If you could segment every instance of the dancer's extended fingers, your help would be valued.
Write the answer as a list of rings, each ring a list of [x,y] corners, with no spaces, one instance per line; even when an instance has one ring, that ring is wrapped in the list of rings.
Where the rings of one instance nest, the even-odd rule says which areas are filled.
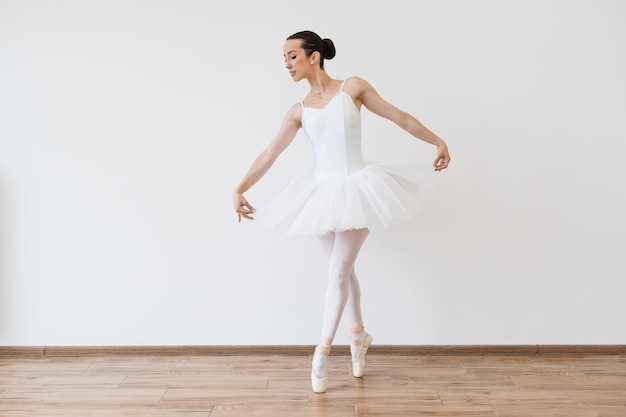
[[[242,217],[243,218],[250,220],[254,220],[254,219],[250,214],[240,213],[239,214],[239,220],[240,222]]]
[[[237,215],[238,213],[238,220],[240,223],[242,218],[253,220],[255,219],[251,215],[256,211],[248,204],[242,204],[244,205],[240,205],[236,210]]]
[[[254,213],[256,210],[246,199],[245,203],[245,207],[247,207],[250,212],[250,213]]]

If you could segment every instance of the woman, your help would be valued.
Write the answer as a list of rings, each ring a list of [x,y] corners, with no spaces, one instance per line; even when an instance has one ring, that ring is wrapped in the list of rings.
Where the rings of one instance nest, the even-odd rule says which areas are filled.
[[[331,78],[324,69],[324,60],[335,57],[335,48],[331,39],[322,39],[311,31],[302,31],[287,38],[284,47],[284,56],[287,70],[294,81],[307,80],[310,86],[308,95],[288,111],[277,135],[269,145],[255,160],[234,193],[234,205],[240,223],[242,218],[252,220],[255,210],[243,194],[261,179],[284,149],[291,143],[298,130],[302,128],[311,141],[316,157],[315,169],[297,176],[286,188],[266,215],[268,225],[287,236],[302,235],[317,235],[329,257],[329,277],[320,344],[316,347],[313,358],[311,376],[313,391],[319,393],[326,391],[328,378],[327,365],[332,342],[343,313],[350,328],[350,344],[354,377],[363,377],[365,356],[373,337],[365,332],[361,315],[359,283],[354,271],[354,265],[361,246],[371,229],[382,229],[411,217],[416,205],[417,180],[409,174],[381,165],[364,163],[361,150],[360,108],[364,106],[374,113],[394,122],[413,136],[436,146],[437,154],[433,165],[436,172],[447,168],[450,158],[446,143],[413,117],[383,100],[372,86],[362,78],[352,77],[342,81]]]

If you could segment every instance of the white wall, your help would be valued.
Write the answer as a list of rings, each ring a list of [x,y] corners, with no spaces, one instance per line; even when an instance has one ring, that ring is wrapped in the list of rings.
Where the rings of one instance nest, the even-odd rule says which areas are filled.
[[[296,3],[282,0],[230,2],[182,1],[0,1],[0,345],[127,345],[314,344],[319,336],[325,281],[324,259],[314,239],[279,240],[255,223],[236,224],[230,194],[254,157],[274,135],[286,110],[306,93],[306,84],[293,84],[283,67],[282,48],[286,35],[309,28],[335,40],[338,54],[326,67],[335,79],[357,74],[369,80],[387,100],[412,113],[448,141],[453,157],[452,165],[424,195],[423,213],[414,222],[370,235],[358,262],[366,323],[379,344],[626,344],[626,237],[623,157],[626,150],[626,3],[618,0],[588,1],[405,0]],[[366,157],[392,163],[431,163],[435,151],[389,123],[364,112]],[[301,134],[269,174],[247,196],[261,209],[293,175],[313,163],[306,140]],[[343,329],[336,342],[347,342]]]

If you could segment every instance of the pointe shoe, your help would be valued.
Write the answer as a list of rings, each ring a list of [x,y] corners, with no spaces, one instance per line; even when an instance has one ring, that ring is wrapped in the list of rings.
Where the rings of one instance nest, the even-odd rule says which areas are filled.
[[[314,353],[311,375],[312,388],[315,393],[325,393],[327,389],[328,377],[328,355],[322,353],[318,353],[316,348],[316,353]],[[324,356],[326,360],[326,366],[323,375],[318,376],[315,371],[313,364],[315,363],[315,357],[319,355]]]
[[[364,374],[365,366],[365,358],[367,351],[370,346],[373,339],[371,335],[367,333],[360,347],[360,350],[357,358],[352,360],[353,368],[353,377],[357,378],[361,378]]]
[[[311,376],[312,388],[315,393],[325,393],[327,389],[328,377],[328,371],[325,372],[323,376],[317,376],[314,371],[312,371]]]

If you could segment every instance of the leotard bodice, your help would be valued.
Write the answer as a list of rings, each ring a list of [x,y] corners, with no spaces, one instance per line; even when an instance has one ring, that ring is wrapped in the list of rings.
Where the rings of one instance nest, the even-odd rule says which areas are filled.
[[[302,102],[302,124],[303,130],[310,141],[315,153],[315,161],[314,176],[318,181],[327,182],[342,178],[361,170],[365,166],[361,145],[361,126],[360,113],[350,95],[343,91],[344,81],[339,92],[322,108],[305,107]]]

